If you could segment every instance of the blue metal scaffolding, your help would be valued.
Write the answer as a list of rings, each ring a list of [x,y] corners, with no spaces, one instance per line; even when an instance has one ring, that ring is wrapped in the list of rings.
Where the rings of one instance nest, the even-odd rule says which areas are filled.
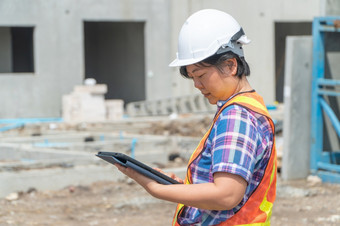
[[[338,23],[340,23],[340,17],[316,17],[313,22],[313,61],[312,84],[311,123],[311,163],[310,167],[313,174],[317,175],[325,182],[340,183],[340,150],[324,150],[324,129],[325,117],[328,117],[329,121],[330,121],[339,141],[340,135],[340,123],[337,114],[338,110],[333,108],[328,101],[330,97],[335,98],[340,98],[340,93],[338,87],[340,84],[340,80],[335,79],[331,79],[326,74],[326,55],[325,42],[327,41],[325,37],[327,35],[333,34],[340,31]],[[336,39],[336,45],[340,45],[340,39]]]

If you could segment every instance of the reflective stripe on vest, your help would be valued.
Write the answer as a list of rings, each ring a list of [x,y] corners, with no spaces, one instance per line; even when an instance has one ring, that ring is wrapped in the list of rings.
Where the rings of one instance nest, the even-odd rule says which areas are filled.
[[[277,169],[276,158],[275,139],[274,141],[269,160],[265,172],[261,181],[255,190],[251,195],[247,201],[236,214],[226,221],[218,224],[222,226],[233,225],[270,225],[270,218],[271,216],[273,203],[276,195],[276,173]],[[186,184],[192,184],[192,180],[190,166],[193,161],[202,153],[204,145],[211,131],[214,124],[223,110],[227,107],[233,104],[236,104],[267,117],[270,123],[273,133],[275,132],[274,124],[263,102],[262,98],[255,91],[250,93],[243,93],[235,96],[221,107],[221,108],[215,116],[210,128],[201,140],[199,144],[189,159],[185,181]],[[179,225],[177,221],[185,206],[182,204],[178,204],[176,210],[173,221],[173,226]]]

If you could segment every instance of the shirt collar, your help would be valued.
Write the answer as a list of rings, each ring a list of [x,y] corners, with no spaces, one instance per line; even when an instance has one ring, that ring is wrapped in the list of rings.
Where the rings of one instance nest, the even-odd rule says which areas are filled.
[[[221,100],[217,101],[217,105],[216,103],[217,107],[217,110],[220,110],[221,108],[227,101],[223,100]]]
[[[219,112],[223,106],[230,98],[227,100],[221,100],[217,101],[216,106],[217,106],[217,110],[215,114],[215,118],[217,114]]]
[[[231,96],[226,100],[221,100],[217,101],[216,106],[217,104],[217,110],[219,111],[226,102],[227,102],[236,95],[239,93],[237,93]]]
[[[230,100],[230,99],[239,94],[251,92],[255,92],[254,88],[253,90],[249,91],[248,91],[237,93],[231,96],[226,100],[221,100],[217,101],[216,106],[217,104],[217,110],[219,111],[224,104]]]

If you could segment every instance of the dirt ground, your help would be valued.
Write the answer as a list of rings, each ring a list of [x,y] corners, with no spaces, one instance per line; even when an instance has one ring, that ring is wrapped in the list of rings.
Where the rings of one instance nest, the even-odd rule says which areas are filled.
[[[0,225],[95,225],[112,225],[127,226],[152,225],[156,226],[165,225],[171,225],[171,220],[174,212],[175,204],[157,200],[152,197],[131,180],[126,179],[119,182],[113,182],[105,181],[95,183],[89,186],[70,186],[61,190],[51,191],[37,191],[33,188],[27,191],[19,193],[17,197],[9,197],[0,200]],[[272,226],[295,225],[340,225],[340,185],[325,184],[303,180],[291,182],[283,182],[278,180],[278,196],[274,206],[272,221]]]
[[[145,225],[154,226],[171,225],[175,204],[158,200],[152,197],[130,179],[126,178],[120,182],[105,181],[97,182],[87,186],[69,186],[60,190],[40,191],[33,188],[26,191],[11,194],[5,198],[0,199],[0,226],[7,225],[37,225],[41,226],[50,225],[76,226],[81,225],[101,225],[136,226]],[[340,225],[340,185],[324,184],[313,178],[306,180],[284,182],[279,177],[277,185],[277,198],[273,208],[272,221],[272,226],[329,225]],[[196,131],[189,130],[191,122],[185,121],[189,126],[177,126],[173,123],[158,123],[143,132],[150,134],[175,134],[187,136],[201,136],[209,124],[209,120],[204,118],[198,123],[201,127],[196,126]]]

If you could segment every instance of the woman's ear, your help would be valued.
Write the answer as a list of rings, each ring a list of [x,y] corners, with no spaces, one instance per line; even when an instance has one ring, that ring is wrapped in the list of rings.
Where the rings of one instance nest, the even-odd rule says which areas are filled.
[[[233,59],[229,59],[225,61],[225,69],[228,73],[230,75],[235,76],[237,73],[237,62],[236,58],[231,58]]]
[[[232,58],[228,60],[230,62],[227,64],[230,64],[229,69],[231,73],[231,75],[235,76],[237,73],[237,62],[236,58]]]

